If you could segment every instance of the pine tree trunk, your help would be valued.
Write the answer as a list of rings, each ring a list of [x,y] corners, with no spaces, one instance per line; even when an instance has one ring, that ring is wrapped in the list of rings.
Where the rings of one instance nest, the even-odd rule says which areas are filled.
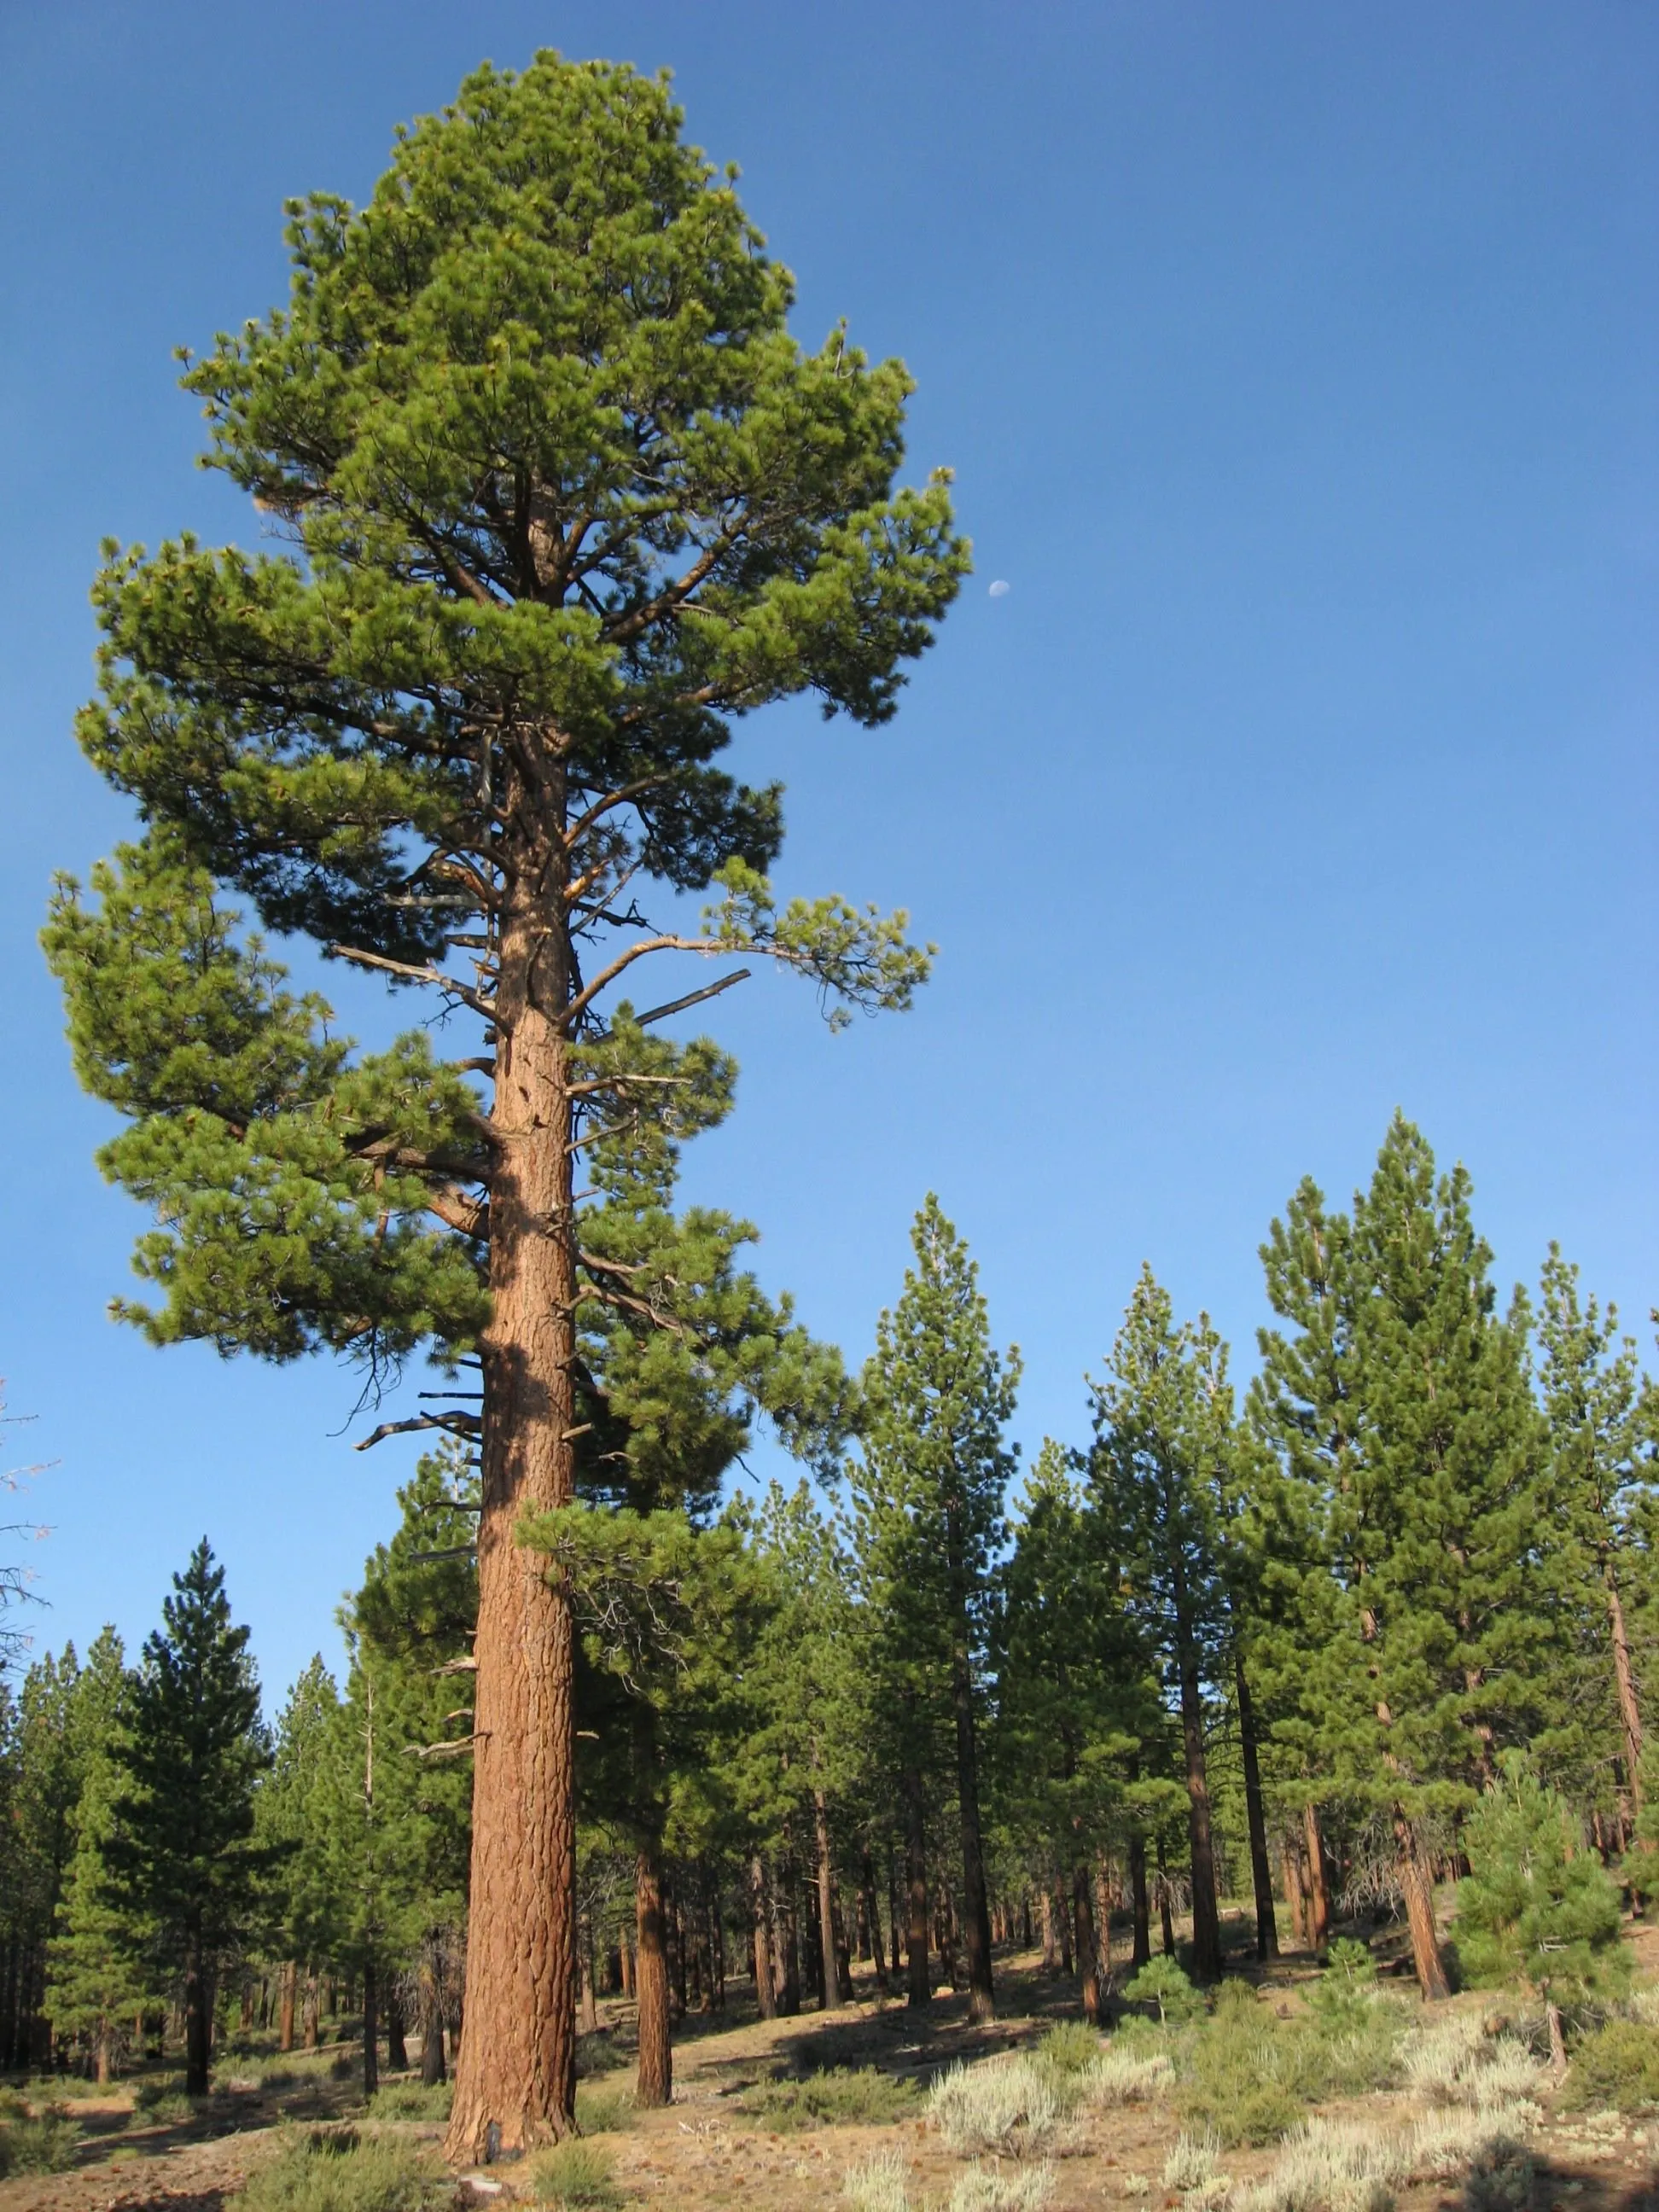
[[[1263,1962],[1278,1959],[1279,1945],[1260,1770],[1255,1720],[1243,1656],[1235,1656],[1235,1675],[1256,1924],[1256,1955]]]
[[[832,1929],[834,1954],[842,2003],[850,2001],[852,1988],[852,1965],[845,1916],[839,1894],[832,1892]]]
[[[1165,1957],[1175,1958],[1176,1949],[1172,1909],[1172,1892],[1167,1869],[1164,1847],[1161,1840],[1158,1847],[1158,1885],[1163,1951]]]
[[[635,1984],[638,2024],[638,2063],[635,2101],[643,2107],[663,2107],[672,2101],[672,2079],[669,2004],[669,1984],[661,1868],[654,1839],[640,1849],[635,1862]]]
[[[799,1871],[791,1832],[786,1825],[786,1846],[779,1874],[775,1899],[776,1954],[775,1978],[778,1985],[780,2014],[787,2017],[798,2016],[801,2008],[801,1965],[798,1910]]]
[[[1568,2063],[1559,2010],[1553,2002],[1547,2002],[1547,2018],[1551,2056],[1552,2071],[1558,2085],[1565,2075]]]
[[[1303,1876],[1304,1848],[1299,1838],[1288,1828],[1282,1832],[1280,1855],[1284,1888],[1293,1934],[1297,1943],[1305,1946],[1308,1942],[1307,1909]]]
[[[1080,1859],[1073,1869],[1073,1900],[1075,1949],[1083,2016],[1091,2025],[1099,2025],[1102,2008],[1101,1987],[1091,1889],[1091,1874],[1087,1863]]]
[[[823,2009],[837,2009],[842,2000],[835,1943],[833,1870],[826,1796],[821,1787],[813,1788],[814,1832],[816,1851],[816,1881],[822,1973],[820,1983]]]
[[[372,1957],[366,1961],[363,1971],[362,2001],[362,2082],[364,2097],[371,2098],[376,2094],[379,2084],[378,2039],[379,2034],[378,2004],[378,1979],[376,1964]]]
[[[750,1861],[750,1882],[753,1966],[758,2016],[764,2021],[776,2017],[777,2005],[773,1972],[772,1939],[768,1911],[764,1871],[760,1856],[757,1853]]]
[[[1327,1949],[1329,1939],[1330,1906],[1322,1840],[1316,1808],[1310,1800],[1304,1806],[1305,1862],[1308,1875],[1308,1939],[1311,1948],[1321,1954]]]
[[[1608,1561],[1605,1577],[1616,1684],[1632,1808],[1638,1814],[1642,1808],[1640,1765],[1644,1747],[1644,1734],[1635,1685],[1625,1614],[1613,1565]]]
[[[422,2080],[424,2086],[434,2087],[446,2080],[442,1996],[437,1966],[429,1943],[422,1948],[419,1980],[421,2003],[422,2052]]]
[[[807,1908],[802,1916],[804,1966],[803,1981],[810,1989],[820,2009],[825,2008],[824,1955],[818,1906],[817,1885],[815,1878],[808,1886],[809,1895],[803,1900]]]
[[[464,2165],[564,2136],[574,2124],[574,1624],[564,1583],[515,1540],[521,1517],[563,1507],[574,1496],[574,1364],[576,1281],[568,1049],[561,1028],[570,991],[562,890],[567,872],[556,771],[544,765],[538,782],[511,765],[503,817],[519,825],[505,873],[495,995],[495,1163],[489,1200],[490,1322],[480,1344],[483,1384],[471,1863],[465,2005],[467,2027],[445,2148],[451,2163]]]
[[[1043,1971],[1052,1973],[1057,1970],[1059,1961],[1055,1935],[1055,1917],[1052,1893],[1046,1881],[1039,1900],[1042,1957]]]
[[[1432,2002],[1449,1996],[1449,1982],[1436,1931],[1431,1881],[1413,1826],[1402,1807],[1395,1805],[1394,1820],[1398,1856],[1398,1875],[1407,1909],[1415,1969],[1424,2000]]]
[[[1114,1876],[1111,1866],[1104,1853],[1097,1856],[1095,1871],[1095,1937],[1097,1977],[1100,1986],[1100,2015],[1103,2022],[1106,1994],[1111,1978],[1111,1917],[1113,1906]]]
[[[995,2019],[991,1936],[977,1778],[977,1752],[970,1659],[966,1640],[965,1607],[952,1651],[952,1686],[963,1877],[963,1938],[966,1954],[969,2022],[981,2025]]]
[[[621,1942],[619,1951],[619,1963],[623,1995],[627,1998],[631,1998],[635,1993],[636,1983],[635,1960],[634,1946],[624,1934]]]
[[[185,1980],[185,2094],[193,2097],[206,2095],[209,2087],[210,2037],[210,2000],[206,1965],[198,1942],[193,1941],[187,1962]]]
[[[578,2027],[580,2034],[591,2034],[598,2032],[599,2023],[593,1966],[592,1931],[590,1921],[586,1923],[580,1949],[580,1995]]]
[[[400,1977],[393,1975],[387,1986],[386,2008],[388,2072],[401,2073],[410,2069],[406,2045],[403,1988]]]
[[[878,1988],[884,1995],[888,1990],[888,1978],[876,1888],[872,1856],[867,1840],[862,1850],[860,1864],[860,1892],[863,1911],[867,1922],[870,1956],[873,1965]]]
[[[1030,1893],[1029,1888],[1023,1893],[1021,1909],[1021,1941],[1023,1949],[1028,1953],[1034,1948],[1034,1933]]]
[[[110,2025],[106,2020],[99,2023],[95,2043],[95,2083],[100,2087],[107,2087],[111,2077],[111,2053],[112,2034]]]
[[[280,2053],[292,2052],[295,2042],[295,2001],[298,1969],[296,1961],[284,1961],[279,1970],[278,2036],[277,2047]]]
[[[1210,1803],[1203,1736],[1202,1700],[1196,1660],[1190,1652],[1183,1654],[1179,1672],[1188,1797],[1192,1896],[1193,1975],[1200,1983],[1219,1979],[1222,1965]]]
[[[926,1863],[926,1816],[921,1774],[915,1766],[906,1768],[903,1779],[906,1825],[905,1845],[907,1906],[907,2002],[913,2009],[927,2006],[931,1995],[928,1966],[928,1901]]]
[[[303,2047],[309,2051],[319,2048],[320,2031],[319,2008],[320,1995],[318,1977],[314,1970],[307,1970],[303,2014]]]

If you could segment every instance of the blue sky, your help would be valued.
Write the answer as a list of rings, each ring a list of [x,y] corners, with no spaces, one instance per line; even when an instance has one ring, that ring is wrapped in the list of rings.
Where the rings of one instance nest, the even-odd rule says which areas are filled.
[[[1265,1226],[1304,1172],[1343,1196],[1364,1176],[1396,1103],[1469,1169],[1501,1279],[1532,1277],[1552,1236],[1639,1328],[1659,1295],[1655,1175],[1655,598],[1659,479],[1659,15],[1631,0],[1504,5],[842,5],[177,4],[0,7],[0,502],[8,526],[0,621],[4,1048],[0,1352],[21,1457],[53,1462],[30,1486],[43,1644],[116,1622],[136,1642],[195,1538],[210,1534],[274,1692],[322,1645],[413,1452],[353,1452],[351,1373],[154,1352],[104,1317],[141,1219],[91,1164],[110,1117],[76,1092],[35,938],[52,868],[84,869],[127,825],[70,738],[94,642],[86,594],[101,536],[251,538],[251,516],[191,463],[200,429],[169,356],[281,298],[280,200],[313,186],[366,195],[398,119],[439,106],[477,60],[520,63],[539,45],[674,68],[693,139],[743,166],[745,204],[799,281],[799,335],[814,343],[836,319],[915,373],[912,466],[952,465],[978,570],[890,727],[869,734],[782,709],[743,728],[738,758],[790,787],[783,886],[906,904],[942,957],[915,1012],[828,1036],[806,993],[764,980],[720,1000],[714,1027],[744,1064],[738,1114],[688,1160],[689,1190],[757,1220],[763,1275],[858,1358],[902,1275],[909,1216],[931,1187],[973,1242],[998,1333],[1025,1351],[1018,1435],[1081,1434],[1084,1392],[1144,1257],[1250,1360]],[[357,985],[328,984],[359,1029],[385,1020]]]

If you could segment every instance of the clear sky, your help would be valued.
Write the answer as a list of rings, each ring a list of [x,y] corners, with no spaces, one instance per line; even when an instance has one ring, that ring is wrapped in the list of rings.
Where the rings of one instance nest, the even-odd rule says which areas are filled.
[[[35,938],[53,867],[82,870],[127,827],[69,732],[90,681],[89,584],[100,536],[252,538],[252,515],[191,464],[200,428],[169,357],[282,297],[281,198],[313,187],[367,195],[398,120],[441,106],[479,58],[520,64],[539,45],[674,69],[693,139],[743,167],[745,204],[799,281],[799,335],[815,344],[834,319],[915,373],[912,466],[953,465],[978,571],[890,726],[869,734],[781,710],[744,726],[740,758],[790,786],[783,885],[906,904],[942,957],[917,1011],[829,1037],[806,991],[758,981],[720,1000],[713,1027],[744,1064],[738,1115],[688,1161],[689,1189],[757,1220],[763,1275],[857,1358],[902,1276],[909,1216],[932,1187],[973,1243],[999,1334],[1024,1347],[1020,1437],[1085,1432],[1083,1373],[1105,1350],[1143,1257],[1187,1310],[1208,1307],[1248,1367],[1262,1308],[1256,1244],[1302,1174],[1344,1198],[1364,1176],[1396,1103],[1470,1170],[1502,1282],[1534,1275],[1552,1236],[1641,1330],[1659,1293],[1655,1173],[1655,587],[1659,544],[1659,13],[1636,0],[1079,4],[568,4],[0,0],[0,670],[3,824],[0,1360],[12,1411],[37,1416],[9,1455],[53,1462],[30,1486],[41,1643],[152,1624],[169,1573],[207,1531],[275,1694],[321,1644],[414,1453],[354,1454],[352,1373],[153,1351],[104,1317],[142,1218],[91,1164],[111,1117],[76,1091]],[[357,985],[328,984],[357,1028],[384,1020]]]

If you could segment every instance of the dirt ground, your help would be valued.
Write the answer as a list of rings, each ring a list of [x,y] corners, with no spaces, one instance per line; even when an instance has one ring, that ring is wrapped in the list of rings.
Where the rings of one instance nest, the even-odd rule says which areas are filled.
[[[669,2109],[629,2115],[627,2126],[604,2136],[622,2191],[638,2206],[672,2205],[674,2212],[798,2212],[839,2202],[847,2168],[880,2151],[897,2149],[911,2168],[913,2203],[941,2205],[963,2168],[920,2117],[887,2127],[839,2125],[785,2134],[769,2132],[741,2112],[739,2094],[770,2075],[872,2066],[923,2085],[943,2065],[1032,2044],[1054,2019],[1075,2015],[1075,1988],[1025,1954],[997,1960],[1000,2018],[991,2028],[970,2029],[964,1999],[942,1992],[920,2022],[899,2002],[881,1999],[868,1972],[860,1974],[856,2001],[836,2011],[763,2023],[754,2017],[743,1982],[732,1985],[726,2014],[684,2022],[675,2044],[676,2100]],[[143,2126],[133,2111],[131,2087],[64,2100],[83,2130],[76,2167],[63,2174],[0,2182],[0,2212],[220,2212],[255,2161],[270,2154],[282,2122],[345,2120],[362,2109],[353,2082],[331,2079],[325,2062],[302,2090],[222,2089],[203,2114],[179,2126]],[[1532,2212],[1659,2212],[1659,2124],[1551,2112],[1531,2144],[1537,2167]],[[1158,2212],[1179,2201],[1162,2183],[1163,2165],[1180,2129],[1172,2111],[1153,2103],[1083,2114],[1054,2149],[1052,2212],[1085,2212],[1120,2203]],[[624,2088],[631,2055],[631,2008],[614,2002],[602,2006],[602,2042],[623,2064],[605,2081]],[[1322,2114],[1381,2123],[1412,2116],[1410,2100],[1397,2093],[1321,2107]],[[1463,2203],[1461,2185],[1443,2184],[1401,2191],[1399,2212],[1451,2212]],[[515,2170],[507,2165],[461,2184],[478,2210],[513,2196]],[[1278,2002],[1291,2007],[1313,1962],[1292,1956],[1273,1969],[1265,1984]],[[1241,2185],[1267,2171],[1275,2154],[1266,2148],[1225,2153],[1224,2170]],[[1632,1930],[1644,1975],[1659,1975],[1659,1932]],[[399,2122],[410,2136],[436,2147],[439,2127]]]

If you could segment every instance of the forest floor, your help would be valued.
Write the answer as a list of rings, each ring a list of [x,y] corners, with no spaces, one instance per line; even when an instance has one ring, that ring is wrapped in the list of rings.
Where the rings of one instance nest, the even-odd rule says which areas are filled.
[[[675,2102],[663,2111],[635,2112],[625,2095],[632,2056],[632,2007],[601,2001],[601,2034],[590,2039],[582,2098],[611,2162],[617,2203],[679,2212],[788,2212],[841,2203],[847,2170],[882,2153],[896,2153],[908,2168],[911,2205],[942,2209],[965,2169],[928,2123],[922,2092],[942,2067],[1033,2046],[1056,2021],[1076,2017],[1075,1985],[1026,1954],[997,1959],[999,2019],[991,2027],[969,2027],[965,1997],[942,1991],[921,2019],[878,1992],[867,1968],[859,1972],[856,2001],[836,2010],[762,2022],[754,2016],[746,1982],[729,1985],[726,2014],[686,2018],[675,2032]],[[36,2111],[55,2100],[76,2124],[72,2164],[65,2171],[0,2181],[0,2212],[218,2212],[291,2127],[335,2127],[364,2118],[356,2048],[337,2041],[315,2052],[222,2063],[214,2095],[194,2108],[144,2112],[144,2076],[100,2090],[69,2080],[19,2084]],[[1659,2212],[1659,2118],[1566,2112],[1546,2096],[1526,2177],[1483,2197],[1456,2179],[1397,2189],[1398,2212],[1509,2206],[1517,2212]],[[1048,2212],[1087,2212],[1122,2203],[1149,2212],[1194,2204],[1163,2179],[1182,2122],[1166,2100],[1080,2111],[1050,2146],[1053,2185]],[[899,2118],[783,2128],[763,2107],[767,2082],[818,2075],[831,2069],[870,2069],[917,2090]],[[1249,1923],[1232,1923],[1232,1964],[1255,1979],[1281,2017],[1296,2013],[1316,1962],[1294,1953],[1263,1973],[1242,1954]],[[1406,2126],[1422,2109],[1402,2090],[1320,2105],[1321,2118]],[[507,2207],[525,2192],[526,2169],[506,2165],[457,2184],[458,2205]],[[1237,2191],[1265,2175],[1278,2154],[1269,2148],[1227,2149],[1220,2162]],[[435,2154],[442,2127],[435,2118],[380,2118],[374,2120]],[[1631,1928],[1642,1978],[1659,1979],[1659,1929]],[[1385,1978],[1400,1962],[1378,1942]],[[1478,1996],[1453,2001],[1480,2010]]]

